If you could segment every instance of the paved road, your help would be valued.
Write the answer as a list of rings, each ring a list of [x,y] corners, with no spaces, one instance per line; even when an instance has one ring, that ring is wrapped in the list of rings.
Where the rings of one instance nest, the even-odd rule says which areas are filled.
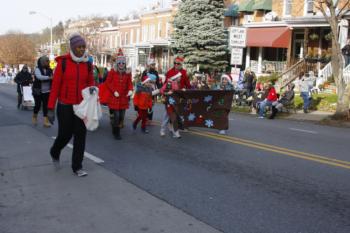
[[[134,132],[131,128],[130,119],[134,118],[134,111],[129,109],[122,142],[113,140],[106,115],[102,120],[100,129],[88,135],[87,152],[104,160],[103,167],[123,178],[142,189],[221,231],[230,233],[241,232],[350,232],[350,186],[349,129],[329,127],[307,122],[258,119],[254,116],[235,114],[230,115],[230,129],[227,136],[219,136],[216,131],[192,130],[183,133],[180,140],[169,137],[160,138],[157,122],[150,129],[150,135],[144,135],[138,130]],[[15,110],[15,88],[7,85],[0,85],[0,108],[6,109],[6,120],[0,122],[0,126],[23,124],[30,125],[31,112]],[[39,126],[35,129],[49,137],[55,136],[56,128],[46,129]],[[162,106],[158,105],[155,111],[155,121],[160,120]]]

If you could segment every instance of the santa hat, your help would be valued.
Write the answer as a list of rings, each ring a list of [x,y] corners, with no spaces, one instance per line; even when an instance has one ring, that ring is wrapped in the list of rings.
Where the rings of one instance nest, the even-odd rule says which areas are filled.
[[[221,77],[221,84],[223,81],[223,79],[226,79],[231,85],[232,83],[232,79],[229,75],[225,74],[224,73]]]
[[[181,63],[181,65],[184,61],[185,60],[181,57],[176,57],[174,62],[177,63]]]
[[[147,65],[156,64],[156,62],[153,56],[154,55],[150,55],[147,61]]]
[[[126,63],[126,58],[123,53],[122,49],[120,48],[118,51],[116,58],[116,63]]]

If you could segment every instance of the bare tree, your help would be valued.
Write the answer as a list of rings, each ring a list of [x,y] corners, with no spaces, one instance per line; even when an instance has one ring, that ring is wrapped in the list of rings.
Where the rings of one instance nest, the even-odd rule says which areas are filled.
[[[19,32],[10,32],[0,37],[0,60],[6,64],[13,65],[23,64],[34,65],[35,61],[35,45],[31,40],[29,36]]]
[[[317,9],[321,12],[329,24],[331,28],[332,40],[332,56],[331,63],[337,91],[338,98],[336,112],[334,116],[336,118],[342,118],[348,114],[349,108],[349,97],[350,93],[346,93],[346,86],[348,85],[345,81],[343,75],[343,70],[344,64],[340,46],[339,42],[338,44],[339,30],[338,23],[349,10],[350,4],[350,0],[315,0],[315,5]]]

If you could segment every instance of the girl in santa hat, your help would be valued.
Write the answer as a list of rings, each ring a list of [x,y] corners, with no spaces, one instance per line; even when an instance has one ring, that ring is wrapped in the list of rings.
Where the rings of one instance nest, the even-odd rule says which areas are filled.
[[[112,120],[112,132],[116,140],[121,140],[120,131],[124,122],[125,112],[129,107],[129,101],[130,97],[133,93],[133,89],[131,73],[127,70],[126,63],[126,58],[120,48],[113,64],[113,68],[108,74],[106,82],[107,87],[111,93],[111,94],[107,102],[110,111],[113,115]]]
[[[228,74],[223,74],[221,77],[220,85],[219,83],[215,89],[218,90],[222,90],[229,91],[234,90],[234,87],[232,83],[232,79],[231,76],[227,75]],[[219,133],[220,134],[224,135],[226,134],[226,130],[220,130]]]

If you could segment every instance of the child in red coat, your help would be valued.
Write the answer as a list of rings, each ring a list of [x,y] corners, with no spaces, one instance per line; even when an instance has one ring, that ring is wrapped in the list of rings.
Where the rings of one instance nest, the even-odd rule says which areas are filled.
[[[152,91],[156,76],[152,74],[148,74],[148,78],[141,83],[137,84],[136,90],[133,101],[135,108],[135,109],[138,113],[137,117],[133,123],[133,129],[136,130],[137,126],[137,125],[141,120],[141,128],[142,132],[146,134],[150,132],[146,129],[146,125],[148,117],[148,110],[152,108],[153,103],[153,99],[152,96],[157,94],[157,91]]]

